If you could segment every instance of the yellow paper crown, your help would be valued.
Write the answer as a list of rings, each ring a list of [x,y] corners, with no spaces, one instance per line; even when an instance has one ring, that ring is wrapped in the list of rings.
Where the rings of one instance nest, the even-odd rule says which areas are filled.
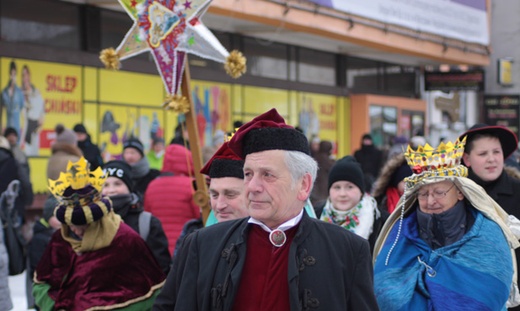
[[[457,139],[455,143],[449,142],[447,143],[441,142],[439,146],[435,149],[428,144],[418,147],[415,152],[409,145],[405,153],[405,157],[409,166],[411,167],[414,173],[420,173],[424,171],[435,170],[446,168],[451,168],[460,165],[466,141],[466,136],[460,141]]]
[[[70,187],[74,190],[78,190],[90,185],[95,188],[96,192],[101,192],[101,190],[106,178],[101,168],[99,167],[94,171],[90,172],[89,164],[83,156],[81,159],[73,163],[69,160],[66,172],[60,172],[59,178],[56,180],[49,179],[49,189],[53,195],[59,199],[62,197],[65,190]]]
[[[428,144],[418,147],[415,152],[409,145],[404,155],[408,164],[412,169],[413,175],[404,179],[408,187],[413,187],[416,183],[425,178],[434,177],[442,177],[459,176],[463,177],[467,176],[467,168],[461,165],[461,160],[463,155],[466,142],[466,136],[461,140],[457,139],[455,143],[449,142],[447,143],[441,142],[439,146],[435,149]]]

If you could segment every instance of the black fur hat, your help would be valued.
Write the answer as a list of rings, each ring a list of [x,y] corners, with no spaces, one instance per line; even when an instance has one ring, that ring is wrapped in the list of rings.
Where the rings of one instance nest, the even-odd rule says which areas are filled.
[[[282,116],[281,117],[274,108],[255,118],[251,121],[241,126],[229,142],[229,146],[239,157],[244,158],[247,154],[270,150],[277,150],[298,151],[310,155],[310,150],[309,143],[305,135],[286,123]]]
[[[200,172],[207,175],[211,178],[236,177],[234,178],[244,179],[243,171],[244,161],[241,159],[229,149],[228,142],[225,142],[207,163],[201,170]]]

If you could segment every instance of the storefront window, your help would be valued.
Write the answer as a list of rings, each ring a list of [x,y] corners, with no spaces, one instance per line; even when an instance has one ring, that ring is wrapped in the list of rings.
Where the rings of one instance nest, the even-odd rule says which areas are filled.
[[[51,1],[43,0],[39,1],[29,0],[2,0],[0,3],[0,37],[4,41],[30,43],[56,47],[79,49],[80,45],[78,19],[79,15],[78,6],[68,3],[60,1]],[[56,15],[51,13],[56,11]]]
[[[372,61],[372,60],[349,57],[347,61],[347,88],[351,91],[355,93],[375,93],[381,88],[379,80],[379,65],[377,61]]]
[[[349,90],[354,93],[364,93],[381,94],[408,97],[417,97],[418,91],[418,86],[416,82],[418,75],[418,68],[410,66],[404,66],[371,60],[352,57],[347,57],[347,68],[346,72],[347,78],[347,86]]]
[[[424,112],[420,111],[403,110],[399,119],[399,126],[401,131],[401,135],[410,138],[414,136],[424,136],[424,130],[425,120]]]
[[[392,143],[391,139],[397,135],[397,108],[393,107],[389,107],[376,105],[370,105],[369,111],[370,117],[370,132],[372,136],[374,144],[379,147],[388,148]]]
[[[299,52],[298,75],[299,73],[298,81],[301,82],[332,86],[336,86],[335,75],[335,61],[334,54],[301,48]]]
[[[285,45],[261,39],[249,38],[245,38],[244,41],[245,45],[244,52],[247,58],[247,73],[256,76],[278,79],[287,80],[288,78],[287,53],[287,46]]]

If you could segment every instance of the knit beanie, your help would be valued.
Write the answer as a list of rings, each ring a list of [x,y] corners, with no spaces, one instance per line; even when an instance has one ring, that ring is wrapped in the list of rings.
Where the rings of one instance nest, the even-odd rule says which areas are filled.
[[[123,161],[118,160],[110,161],[103,165],[103,171],[107,177],[115,177],[121,180],[125,183],[131,193],[133,189],[132,170],[130,165]]]
[[[353,156],[346,156],[335,163],[331,170],[329,174],[328,185],[328,189],[330,189],[333,183],[337,181],[348,181],[354,184],[359,188],[362,193],[365,193],[364,176],[363,172],[360,165]]]
[[[18,138],[18,133],[16,129],[12,127],[7,127],[4,131],[4,135],[2,135],[6,137],[12,134],[16,135]]]
[[[403,179],[412,175],[413,173],[406,161],[404,161],[394,172],[391,177],[390,182],[389,184],[394,187],[398,187],[397,186]]]
[[[52,195],[50,196],[48,196],[48,197],[44,203],[42,217],[48,222],[50,218],[54,215],[54,212],[57,206],[60,204],[58,200]]]
[[[87,134],[87,132],[85,126],[82,124],[77,124],[73,127],[73,131],[77,133],[82,133]]]
[[[60,143],[64,143],[72,145],[77,145],[77,137],[75,133],[71,130],[70,129],[66,129],[62,124],[58,124],[55,128],[56,135],[56,142]]]
[[[139,151],[142,157],[144,157],[144,149],[143,145],[140,140],[134,137],[131,137],[123,143],[123,150],[125,150],[127,148],[133,148]]]

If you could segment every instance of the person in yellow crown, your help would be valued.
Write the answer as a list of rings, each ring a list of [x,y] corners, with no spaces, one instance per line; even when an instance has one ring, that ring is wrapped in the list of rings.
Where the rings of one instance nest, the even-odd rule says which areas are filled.
[[[55,232],[35,271],[33,292],[38,310],[65,310],[69,311],[96,310],[149,310],[163,285],[165,276],[143,239],[132,229],[121,221],[121,217],[113,212],[111,199],[100,194],[106,177],[100,168],[90,173],[88,162],[82,157],[77,163],[69,162],[66,174],[61,174],[59,180],[49,180],[50,189],[59,201],[54,213],[62,225],[61,230]]]
[[[506,306],[518,304],[513,293],[518,294],[514,248],[519,246],[518,240],[509,228],[508,216],[499,205],[488,196],[483,189],[467,177],[468,171],[461,163],[465,142],[464,140],[441,145],[435,150],[428,145],[420,146],[415,152],[409,146],[405,156],[414,173],[405,179],[406,185],[404,194],[382,230],[374,248],[375,268],[374,282],[375,292],[381,310],[478,310],[506,310]]]

